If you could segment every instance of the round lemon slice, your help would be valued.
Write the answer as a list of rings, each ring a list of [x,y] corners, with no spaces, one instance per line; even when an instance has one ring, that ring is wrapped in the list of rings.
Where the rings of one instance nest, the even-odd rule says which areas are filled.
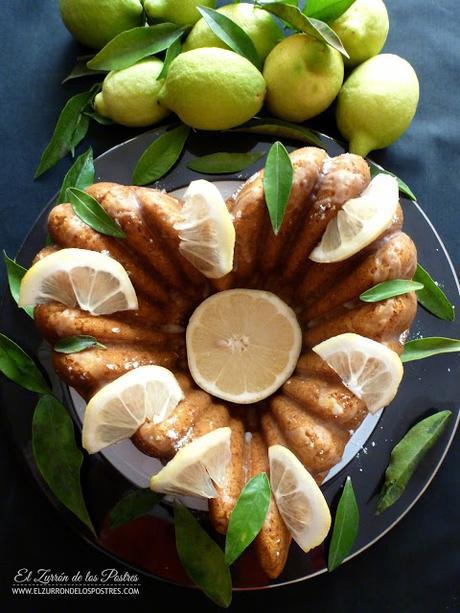
[[[184,204],[181,212],[182,220],[174,226],[178,232],[180,240],[179,251],[186,259],[208,278],[219,278],[232,271],[235,240],[235,231],[230,213],[221,194],[215,185],[205,180],[192,181],[184,195]]]
[[[231,458],[230,442],[231,438],[231,428],[223,427],[210,432],[181,448],[173,458],[159,473],[153,476],[150,481],[150,488],[156,492],[168,494],[189,495],[207,498],[213,498],[217,494],[214,484],[223,487],[226,477],[226,471]]]
[[[95,394],[86,407],[83,424],[82,437],[83,447],[90,453],[95,453],[108,446],[131,437],[146,420],[158,423],[168,417],[177,405],[184,397],[182,390],[173,374],[165,368],[153,365],[148,365],[137,368],[128,372],[105,386]]]
[[[403,375],[403,366],[398,354],[382,344],[371,339],[352,333],[345,333],[328,339],[312,348],[340,377],[344,385],[366,404],[369,412],[373,413],[386,406],[392,401],[396,394]]]
[[[278,389],[291,375],[295,367],[300,353],[302,340],[300,328],[293,310],[272,293],[258,290],[235,289],[218,293],[208,298],[195,310],[189,322],[186,333],[187,356],[191,375],[200,387],[219,398],[241,404],[253,403],[262,400]]]
[[[378,174],[370,183],[360,196],[347,201],[337,215],[328,224],[321,241],[309,256],[312,261],[323,263],[329,263],[341,261],[357,253],[362,249],[370,244],[391,225],[397,210],[399,195],[397,180],[392,176],[385,174]]]
[[[76,306],[95,315],[100,315],[139,308],[135,291],[126,271],[116,260],[99,252],[83,249],[69,248],[57,251],[36,262],[23,277],[20,288],[19,306],[31,306],[56,301],[71,307]]]
[[[282,518],[293,538],[306,553],[323,542],[329,531],[331,523],[330,512],[326,501],[320,489],[313,478],[303,465],[291,451],[282,445],[274,445],[269,448],[270,482],[273,495]]]

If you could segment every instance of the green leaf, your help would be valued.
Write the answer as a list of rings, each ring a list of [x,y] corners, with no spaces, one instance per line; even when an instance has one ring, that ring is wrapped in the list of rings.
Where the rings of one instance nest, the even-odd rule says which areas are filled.
[[[291,191],[293,178],[293,167],[287,151],[281,142],[278,141],[273,144],[268,153],[264,173],[263,183],[266,202],[275,236],[279,232]]]
[[[27,270],[16,262],[8,257],[5,251],[3,251],[3,256],[7,271],[8,283],[11,294],[17,305],[19,300],[20,285],[21,281]],[[34,307],[22,307],[25,312],[33,319],[34,315]]]
[[[385,483],[379,495],[377,506],[377,514],[381,513],[397,501],[405,489],[416,468],[427,452],[436,442],[444,430],[452,413],[449,409],[435,413],[414,425],[392,450],[388,467],[385,473]]]
[[[96,199],[82,190],[77,188],[67,188],[66,193],[66,199],[72,206],[73,210],[78,217],[90,227],[102,234],[118,238],[124,238],[126,235],[116,221],[110,217]]]
[[[25,389],[41,394],[46,394],[51,391],[43,376],[34,361],[15,343],[4,334],[0,333],[0,371],[8,378]]]
[[[75,65],[71,72],[65,77],[61,83],[63,84],[70,80],[84,77],[93,76],[101,74],[102,71],[92,70],[87,67],[87,62],[93,58],[93,55],[84,55],[78,57]]]
[[[76,445],[74,428],[73,423],[64,406],[51,395],[46,395],[40,398],[34,413],[32,423],[32,443],[35,462],[43,478],[55,496],[95,534],[95,531],[88,513],[83,497],[80,480],[80,470],[83,459],[83,455]]]
[[[351,479],[348,475],[339,502],[335,516],[332,536],[329,548],[328,561],[328,569],[330,572],[337,568],[343,561],[349,553],[354,543],[358,533],[359,527],[359,511]]]
[[[78,145],[85,137],[88,131],[90,123],[89,117],[85,113],[81,113],[80,117],[74,132],[71,139],[70,146],[70,152],[73,158],[75,154],[75,149]]]
[[[77,353],[92,347],[103,349],[106,349],[106,346],[99,342],[95,337],[87,335],[74,335],[76,336],[71,336],[60,339],[53,347],[54,351],[66,354]]]
[[[203,529],[188,509],[175,500],[174,506],[176,543],[177,551],[182,565],[194,583],[218,606],[225,607],[230,606],[232,595],[232,585],[230,571],[225,562],[224,555],[220,548]]]
[[[84,189],[94,183],[95,175],[95,170],[93,160],[93,153],[91,147],[88,150],[77,158],[66,174],[61,185],[58,198],[58,203],[62,203],[66,201],[66,190],[70,187]]]
[[[162,69],[158,76],[156,80],[160,80],[166,78],[170,66],[172,62],[181,52],[182,48],[180,38],[177,38],[167,49]]]
[[[85,111],[84,114],[85,115],[97,123],[101,125],[113,125],[114,121],[111,119],[107,117],[101,115],[95,111]]]
[[[350,58],[337,34],[324,22],[313,18],[308,17],[302,13],[298,7],[270,0],[257,0],[256,6],[269,12],[291,25],[293,28],[305,33],[322,42],[334,48],[347,58]]]
[[[189,162],[186,166],[190,169],[200,173],[215,174],[235,173],[243,170],[251,166],[262,157],[266,154],[263,152],[233,153],[223,152],[219,152],[212,154],[203,156]]]
[[[182,124],[166,132],[157,138],[144,152],[140,158],[133,172],[133,182],[137,185],[145,185],[153,182],[161,178],[172,168],[179,158],[183,150],[186,141],[190,132],[190,128]]]
[[[130,522],[145,515],[161,501],[162,496],[152,491],[148,488],[136,490],[132,492],[120,499],[111,511],[109,515],[109,527],[114,528]]]
[[[264,134],[281,138],[288,138],[319,147],[325,149],[325,145],[320,139],[319,133],[304,126],[268,117],[254,117],[246,123],[239,127],[229,130],[231,132],[242,132],[249,133]]]
[[[418,302],[430,312],[441,319],[451,321],[455,321],[455,310],[452,304],[438,285],[424,268],[418,263],[413,279],[423,284],[424,289],[417,291],[417,296]]]
[[[329,23],[334,21],[339,18],[342,14],[346,12],[355,1],[356,0],[308,0],[303,12],[308,17],[317,19]]]
[[[371,160],[367,159],[368,164],[370,167],[371,176],[372,178],[381,173],[389,175],[393,177],[398,181],[399,191],[409,199],[416,202],[416,196],[405,182],[393,173],[384,169],[380,166]]]
[[[198,5],[197,9],[216,36],[226,44],[231,50],[247,59],[252,63],[260,70],[261,68],[261,62],[259,56],[252,40],[240,26],[225,15],[213,9]]]
[[[415,281],[400,279],[394,279],[380,283],[367,290],[360,295],[360,300],[367,302],[376,302],[418,290],[423,289],[423,284]]]
[[[42,154],[39,165],[33,178],[37,178],[52,167],[76,146],[76,139],[82,134],[81,130],[86,126],[80,123],[81,114],[94,96],[94,90],[93,89],[76,95],[69,99],[65,105],[58,119],[52,138]]]
[[[254,540],[262,528],[269,507],[271,494],[270,486],[266,473],[260,473],[248,481],[245,487],[241,492],[237,502],[231,514],[225,544],[225,563],[230,566]]]
[[[405,343],[404,350],[401,356],[401,362],[406,362],[424,359],[436,355],[447,353],[460,352],[460,340],[441,337],[426,337],[423,338],[411,340]]]
[[[95,70],[117,70],[129,67],[145,57],[155,54],[166,49],[177,39],[181,37],[185,29],[174,24],[170,23],[162,23],[157,25],[147,27],[141,26],[122,32],[116,36],[103,47],[87,64],[88,68]]]

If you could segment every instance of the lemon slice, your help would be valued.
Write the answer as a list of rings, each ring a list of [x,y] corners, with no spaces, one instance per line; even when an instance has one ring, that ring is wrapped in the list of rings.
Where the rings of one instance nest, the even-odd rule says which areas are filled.
[[[344,385],[366,404],[369,412],[373,413],[386,406],[392,401],[396,394],[403,375],[403,366],[398,354],[382,344],[371,339],[352,333],[345,333],[328,339],[312,348],[340,377]]]
[[[331,523],[330,512],[326,501],[320,489],[313,478],[303,465],[291,451],[282,445],[274,445],[269,448],[270,482],[273,495],[282,518],[293,538],[306,553],[323,542],[329,531]]]
[[[90,453],[95,453],[108,446],[131,437],[146,420],[158,423],[168,417],[177,405],[185,397],[173,373],[163,367],[152,365],[146,365],[130,371],[108,384],[95,394],[86,407],[83,424],[82,437],[83,447]]]
[[[232,271],[235,240],[235,231],[231,217],[224,200],[217,187],[213,184],[204,180],[192,181],[184,195],[184,204],[181,212],[182,220],[174,226],[178,232],[180,240],[179,251],[186,259],[208,278],[219,278]]]
[[[19,306],[29,306],[56,301],[71,307],[77,306],[94,315],[108,314],[125,310],[138,309],[138,303],[135,291],[126,271],[116,260],[99,252],[83,249],[69,248],[57,251],[36,262],[23,277],[20,288]]]
[[[399,188],[395,178],[386,174],[378,174],[370,183],[360,196],[347,201],[337,215],[328,224],[321,241],[310,255],[310,259],[316,262],[327,263],[341,261],[355,254],[371,243],[390,226],[396,213],[399,200]]]
[[[231,458],[230,442],[231,438],[231,428],[223,427],[212,431],[181,448],[173,458],[159,473],[153,476],[150,481],[150,486],[152,490],[160,493],[198,496],[206,498],[214,498],[217,494],[214,483],[223,488],[226,477],[226,471]]]
[[[295,315],[291,308],[270,292],[255,290],[235,289],[218,293],[205,300],[195,311],[190,319],[186,333],[186,340],[189,369],[194,380],[203,389],[219,398],[241,404],[257,402],[267,397],[281,386],[293,372],[301,350],[301,331]]]

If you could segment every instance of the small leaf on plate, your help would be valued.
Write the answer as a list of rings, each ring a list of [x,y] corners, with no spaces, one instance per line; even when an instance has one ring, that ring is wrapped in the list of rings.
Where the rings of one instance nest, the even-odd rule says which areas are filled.
[[[381,173],[390,175],[396,179],[399,187],[399,191],[409,199],[416,202],[416,196],[405,182],[393,173],[384,169],[380,166],[371,160],[367,159],[368,164],[370,167],[371,176],[372,178]]]
[[[133,182],[137,185],[145,185],[153,182],[161,178],[172,168],[179,158],[184,147],[190,131],[189,127],[182,124],[164,133],[149,145],[138,161],[133,173]]]
[[[248,481],[241,492],[237,502],[231,514],[226,537],[225,548],[225,563],[230,566],[235,561],[257,536],[263,526],[270,502],[271,492],[269,482],[266,473],[260,473]]]
[[[460,352],[460,340],[441,337],[426,337],[405,342],[404,350],[401,356],[401,360],[403,363],[427,358],[436,355],[447,353]]]
[[[76,336],[71,336],[60,339],[53,347],[54,351],[66,354],[77,353],[92,347],[102,349],[106,349],[106,346],[99,342],[95,337],[87,335],[74,335]]]
[[[50,395],[41,396],[34,413],[32,424],[32,439],[33,453],[36,464],[43,478],[50,488],[54,495],[94,533],[95,531],[88,513],[83,496],[80,481],[80,471],[83,459],[83,455],[76,445],[73,422],[65,408],[57,399]]]
[[[448,409],[436,413],[415,424],[392,450],[388,467],[385,473],[385,483],[379,495],[377,506],[377,514],[381,513],[397,501],[405,489],[409,480],[420,462],[427,452],[436,442],[444,430],[452,413]]]
[[[194,583],[218,606],[225,607],[230,606],[232,595],[232,585],[230,572],[224,558],[224,553],[203,529],[188,509],[176,500],[174,506],[176,542],[177,551],[182,565]]]
[[[82,190],[77,188],[68,188],[66,191],[66,200],[72,205],[72,209],[79,218],[89,226],[102,234],[118,238],[124,238],[126,235],[116,221],[110,217],[96,199]]]
[[[308,17],[296,6],[270,0],[257,0],[256,6],[269,12],[291,25],[293,28],[305,33],[322,42],[329,45],[338,51],[347,58],[350,58],[342,43],[338,35],[324,22],[317,19]]]
[[[8,378],[25,389],[41,394],[46,394],[51,391],[40,371],[34,361],[15,343],[4,334],[0,333],[0,371]]]
[[[123,525],[145,515],[161,501],[162,497],[161,495],[152,491],[148,488],[143,489],[139,489],[129,493],[118,501],[109,514],[109,527],[114,528]]]
[[[20,283],[27,270],[16,262],[8,257],[4,250],[3,255],[7,271],[8,282],[11,295],[17,304],[19,299]],[[23,307],[23,309],[32,319],[34,316],[34,307]]]
[[[423,284],[423,289],[416,292],[417,296],[418,302],[430,312],[441,319],[451,321],[455,321],[455,309],[441,289],[424,268],[418,263],[413,279]]]
[[[293,167],[287,151],[281,142],[277,141],[271,147],[268,154],[265,166],[263,182],[265,198],[271,221],[274,233],[277,234],[281,226],[292,187],[293,175]]]
[[[229,130],[231,132],[242,132],[249,133],[266,134],[280,138],[288,138],[319,147],[325,149],[325,145],[320,139],[319,133],[304,126],[268,117],[254,117],[246,123],[236,128]]]
[[[101,74],[101,71],[92,70],[87,67],[87,62],[93,58],[93,55],[84,55],[77,57],[76,63],[74,67],[67,77],[65,77],[61,83],[63,84],[70,80],[83,77],[93,76]]]
[[[342,14],[346,12],[355,1],[356,0],[308,0],[303,12],[308,17],[317,19],[329,23],[334,21],[339,18]]]
[[[357,536],[359,528],[359,511],[351,479],[348,475],[339,502],[335,516],[332,536],[329,548],[328,561],[328,570],[331,572],[340,565],[349,553]]]
[[[90,90],[76,95],[69,99],[65,105],[58,119],[54,132],[50,141],[42,154],[39,165],[33,178],[37,178],[53,166],[76,146],[75,141],[81,134],[82,127],[78,127],[80,123],[81,114],[94,96],[94,88]]]
[[[170,65],[175,58],[181,53],[182,48],[180,38],[177,38],[167,49],[162,69],[158,76],[156,80],[160,80],[166,77],[169,70]]]
[[[260,70],[261,64],[259,56],[252,40],[244,30],[240,26],[227,16],[213,9],[200,6],[197,9],[216,36],[221,40],[236,53],[246,58]]]
[[[174,24],[170,23],[162,23],[157,25],[147,27],[141,26],[122,32],[116,36],[103,47],[87,64],[88,68],[95,70],[117,70],[129,67],[145,57],[155,54],[168,48],[176,39],[180,38],[185,29]]]
[[[195,159],[187,164],[187,168],[201,173],[214,174],[218,174],[233,173],[241,171],[253,165],[258,160],[265,155],[265,152],[233,153],[225,152],[220,152],[203,156]]]
[[[389,298],[405,294],[409,292],[419,290],[423,288],[423,284],[415,281],[400,279],[394,279],[380,283],[367,290],[360,295],[360,300],[367,302],[377,302]]]
[[[94,183],[95,175],[95,170],[93,160],[93,153],[91,147],[88,150],[77,158],[66,174],[61,185],[58,198],[58,203],[66,202],[66,190],[70,187],[75,187],[80,189],[84,189]]]

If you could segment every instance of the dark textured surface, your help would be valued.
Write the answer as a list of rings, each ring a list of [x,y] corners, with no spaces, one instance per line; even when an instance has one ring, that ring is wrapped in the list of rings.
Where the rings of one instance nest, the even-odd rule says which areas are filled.
[[[232,611],[256,606],[271,611],[386,611],[423,612],[451,611],[459,609],[458,572],[460,567],[458,518],[459,498],[459,481],[456,470],[460,460],[458,442],[452,448],[429,490],[397,527],[369,550],[334,573],[294,587],[270,592],[235,595]],[[49,137],[60,109],[68,96],[84,87],[84,81],[60,86],[60,81],[71,68],[78,49],[60,23],[56,3],[50,0],[13,2],[9,0],[2,3],[3,31],[0,43],[1,64],[0,71],[2,110],[0,119],[2,146],[0,225],[1,245],[12,256],[43,205],[57,189],[70,160],[65,160],[34,184],[32,177],[41,152]],[[376,154],[375,158],[409,183],[444,240],[457,268],[460,260],[458,233],[458,182],[460,127],[458,115],[460,48],[456,38],[460,16],[460,8],[454,0],[423,4],[415,0],[387,0],[393,27],[384,51],[401,54],[413,64],[421,80],[421,101],[415,121],[407,134],[387,151]],[[0,543],[0,602],[8,596],[10,580],[18,568],[49,568],[56,572],[104,568],[113,564],[87,545],[64,525],[23,468],[2,431],[0,444],[2,484]],[[156,610],[165,599],[190,610],[216,610],[201,595],[143,580],[140,597],[131,597],[123,602],[131,608]],[[96,155],[137,133],[129,129],[92,127],[90,140]],[[9,599],[5,610],[62,610],[64,600],[47,601],[17,596],[15,600]],[[89,604],[92,611],[101,604],[82,597],[66,597],[71,609]],[[315,124],[326,133],[335,134],[328,114]]]

